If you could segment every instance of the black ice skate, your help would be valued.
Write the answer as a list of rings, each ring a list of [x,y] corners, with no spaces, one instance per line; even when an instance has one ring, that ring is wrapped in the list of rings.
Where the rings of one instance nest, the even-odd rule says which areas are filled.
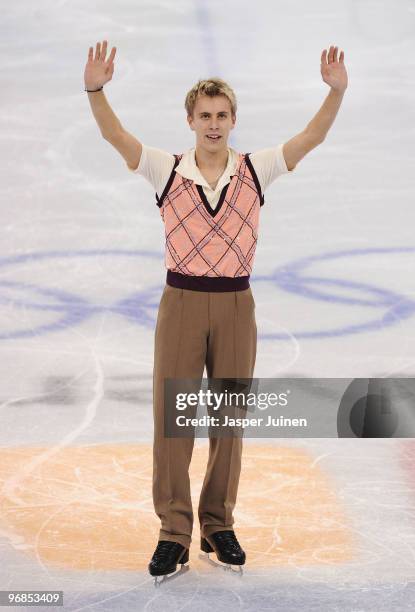
[[[225,564],[225,569],[236,571],[232,567],[233,565],[238,566],[238,573],[242,574],[242,570],[241,566],[245,564],[246,556],[237,539],[233,530],[217,531],[206,538],[201,537],[201,550],[206,553],[209,561],[210,561],[209,552],[215,552],[218,559],[221,563]]]
[[[157,577],[164,577],[176,571],[178,562],[182,565],[182,570],[185,563],[189,562],[189,550],[180,544],[172,541],[160,540],[149,564],[148,568],[151,575]],[[155,584],[156,586],[161,583],[156,579]]]

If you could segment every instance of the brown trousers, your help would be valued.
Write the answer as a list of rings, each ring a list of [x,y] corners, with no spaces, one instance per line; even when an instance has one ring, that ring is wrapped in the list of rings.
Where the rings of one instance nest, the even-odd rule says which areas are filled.
[[[192,539],[193,515],[190,489],[189,470],[194,444],[194,437],[164,437],[164,378],[189,379],[202,380],[205,364],[208,378],[252,378],[256,359],[257,331],[255,317],[255,304],[251,288],[238,291],[214,292],[199,291],[177,288],[166,284],[161,297],[155,333],[153,388],[154,428],[153,463],[153,499],[155,511],[161,521],[159,540],[176,541],[188,548]],[[231,529],[234,522],[233,511],[236,501],[241,465],[242,437],[209,437],[209,457],[198,508],[201,536],[206,537],[216,531]]]

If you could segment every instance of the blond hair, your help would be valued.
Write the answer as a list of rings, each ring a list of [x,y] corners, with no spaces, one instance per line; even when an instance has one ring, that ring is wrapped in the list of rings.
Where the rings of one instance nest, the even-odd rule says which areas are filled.
[[[230,102],[232,115],[236,115],[237,103],[235,94],[232,88],[223,80],[217,77],[204,80],[199,80],[190,90],[187,94],[184,105],[188,115],[193,117],[193,113],[197,98],[200,95],[206,95],[210,97],[224,95]]]

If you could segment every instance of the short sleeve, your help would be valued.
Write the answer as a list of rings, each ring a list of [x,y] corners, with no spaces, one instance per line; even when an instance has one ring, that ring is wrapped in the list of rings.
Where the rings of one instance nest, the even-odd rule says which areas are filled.
[[[276,147],[262,149],[250,154],[250,158],[258,177],[261,187],[263,193],[266,188],[282,174],[291,173],[296,169],[288,170],[283,153],[283,142]]]
[[[147,180],[148,180],[158,194],[161,194],[169,178],[174,165],[175,159],[174,155],[160,149],[142,144],[142,151],[139,163],[137,169],[132,169],[127,165],[128,170],[133,173],[141,175]]]

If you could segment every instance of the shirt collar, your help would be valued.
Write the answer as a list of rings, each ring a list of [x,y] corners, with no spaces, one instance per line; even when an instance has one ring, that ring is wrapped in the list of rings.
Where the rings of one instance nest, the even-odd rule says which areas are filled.
[[[176,168],[176,172],[185,178],[192,180],[197,184],[207,188],[212,191],[218,191],[220,189],[230,181],[232,176],[237,173],[236,172],[239,154],[232,148],[228,147],[228,160],[227,165],[223,173],[218,182],[215,190],[211,188],[201,173],[196,163],[195,154],[195,148],[191,148],[187,152],[183,154],[182,158]]]

